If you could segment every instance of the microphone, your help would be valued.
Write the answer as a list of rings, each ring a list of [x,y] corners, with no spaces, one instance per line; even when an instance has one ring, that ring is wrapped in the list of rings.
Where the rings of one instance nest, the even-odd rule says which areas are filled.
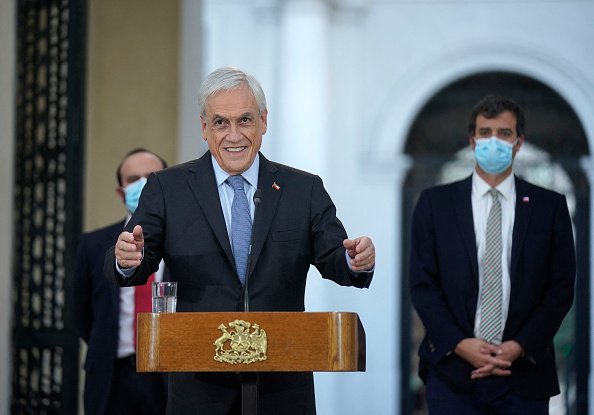
[[[244,300],[244,311],[249,313],[249,290],[248,286],[250,269],[251,261],[251,257],[253,237],[253,225],[252,230],[250,237],[250,242],[248,254],[246,273],[245,277],[243,298]],[[262,200],[262,192],[259,188],[254,192],[253,201],[255,206],[254,213],[254,219],[253,223],[255,223],[257,209]]]
[[[256,209],[262,200],[262,191],[259,189],[257,189],[253,197],[253,202],[254,202]],[[255,217],[255,212],[254,215]]]

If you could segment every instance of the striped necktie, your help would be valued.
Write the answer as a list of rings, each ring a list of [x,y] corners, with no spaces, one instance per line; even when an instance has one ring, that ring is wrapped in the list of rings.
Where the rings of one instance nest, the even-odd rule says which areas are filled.
[[[246,194],[244,188],[244,178],[240,175],[227,177],[227,181],[234,190],[234,196],[232,204],[231,236],[236,267],[237,272],[242,285],[244,285],[245,277],[247,269],[247,265],[251,235],[252,225],[250,210]]]
[[[492,342],[501,333],[502,325],[502,252],[501,229],[501,206],[498,197],[499,192],[493,188],[488,191],[493,199],[492,205],[487,219],[486,240],[483,281],[481,298],[480,302],[481,306],[481,319],[479,327],[480,336],[488,342]]]

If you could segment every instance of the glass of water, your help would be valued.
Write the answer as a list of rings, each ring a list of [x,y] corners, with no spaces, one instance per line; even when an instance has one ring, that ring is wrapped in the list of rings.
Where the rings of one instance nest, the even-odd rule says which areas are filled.
[[[177,296],[177,282],[152,282],[152,313],[171,313],[176,312]]]

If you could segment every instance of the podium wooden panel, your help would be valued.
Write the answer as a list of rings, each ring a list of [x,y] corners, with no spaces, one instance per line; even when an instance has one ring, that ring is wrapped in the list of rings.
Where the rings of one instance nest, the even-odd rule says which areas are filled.
[[[137,369],[140,372],[236,372],[365,371],[365,334],[357,313],[339,312],[320,313],[316,312],[228,312],[221,313],[207,312],[205,313],[138,313],[138,326]],[[214,359],[216,351],[214,343],[223,333],[218,327],[222,324],[227,327],[236,320],[243,320],[252,324],[258,324],[267,334],[267,359],[249,364],[220,362]]]

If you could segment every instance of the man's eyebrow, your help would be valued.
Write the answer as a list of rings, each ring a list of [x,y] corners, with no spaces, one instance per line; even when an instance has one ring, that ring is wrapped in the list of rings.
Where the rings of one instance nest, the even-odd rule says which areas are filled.
[[[130,182],[133,182],[139,179],[140,177],[139,175],[135,174],[131,175],[126,176],[126,180]]]
[[[223,116],[218,114],[214,114],[211,118],[211,121],[216,121],[214,120],[221,119],[226,120],[226,117]]]
[[[250,111],[248,111],[238,116],[237,119],[248,118],[252,118],[256,117],[253,115],[255,114]],[[214,114],[211,118],[211,122],[213,122],[220,119],[226,121],[228,121],[228,118],[219,114]]]

